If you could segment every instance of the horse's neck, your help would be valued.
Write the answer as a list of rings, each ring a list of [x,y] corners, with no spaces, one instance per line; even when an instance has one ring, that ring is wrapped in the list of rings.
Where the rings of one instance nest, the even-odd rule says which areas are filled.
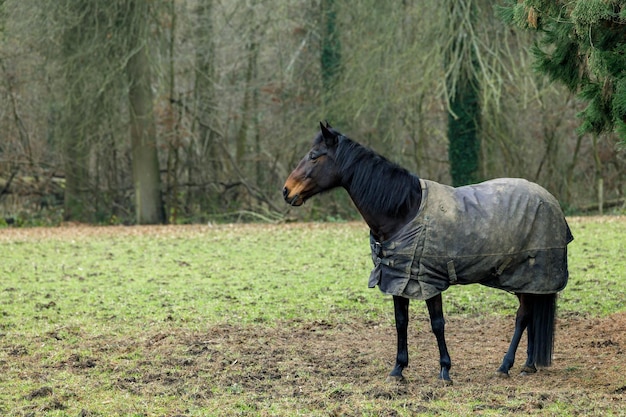
[[[368,150],[363,150],[361,146],[352,142],[343,142],[343,146],[352,145],[347,150],[356,152],[356,156],[352,159],[348,159],[345,164],[340,164],[341,168],[342,186],[345,188],[374,235],[380,241],[384,241],[391,237],[406,224],[414,218],[418,211],[421,200],[421,185],[418,178],[402,168],[395,166],[380,156]],[[396,186],[382,186],[388,184],[392,183]]]
[[[419,204],[414,208],[410,210],[406,213],[400,216],[390,216],[383,213],[372,212],[372,211],[358,201],[358,196],[353,196],[348,188],[347,189],[354,203],[364,220],[368,225],[374,237],[379,241],[386,241],[394,235],[404,226],[415,217],[419,208]]]
[[[379,216],[375,217],[372,217],[367,214],[359,210],[363,218],[368,225],[372,233],[376,240],[381,242],[389,239],[408,222],[405,220],[399,221],[396,219]]]

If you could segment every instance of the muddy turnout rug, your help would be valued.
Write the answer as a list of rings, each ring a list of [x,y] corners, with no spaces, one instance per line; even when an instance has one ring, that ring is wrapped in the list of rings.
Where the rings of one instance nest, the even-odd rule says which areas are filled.
[[[446,290],[450,285],[477,283],[507,291],[537,294],[556,293],[565,287],[568,279],[567,264],[567,245],[573,238],[557,200],[541,186],[525,180],[508,178],[488,181],[474,185],[455,188],[426,180],[420,180],[423,190],[421,206],[415,218],[390,239],[380,243],[370,234],[371,253],[374,265],[369,281],[369,287],[378,286],[383,293],[421,300],[428,299]]]

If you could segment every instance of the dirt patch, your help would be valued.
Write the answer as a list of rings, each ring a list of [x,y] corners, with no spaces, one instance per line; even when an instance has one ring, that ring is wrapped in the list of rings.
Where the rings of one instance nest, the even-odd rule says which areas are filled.
[[[393,325],[364,320],[335,323],[330,321],[266,323],[242,326],[224,324],[193,332],[173,327],[139,331],[135,338],[98,337],[81,339],[80,349],[89,355],[67,350],[42,370],[40,357],[20,356],[20,375],[26,379],[44,381],[42,375],[61,371],[72,374],[82,387],[45,383],[22,396],[23,410],[64,409],[70,414],[99,415],[96,408],[88,409],[76,393],[85,390],[111,399],[128,396],[140,398],[144,404],[157,403],[165,398],[176,399],[169,413],[158,415],[185,415],[187,409],[211,409],[219,405],[226,415],[288,415],[296,409],[310,415],[412,415],[421,413],[554,415],[563,413],[575,415],[626,415],[626,312],[602,318],[568,315],[559,318],[553,366],[530,376],[518,375],[524,360],[525,345],[520,346],[517,363],[508,379],[496,378],[495,372],[506,350],[513,327],[513,318],[491,316],[486,318],[448,317],[447,337],[453,364],[451,375],[455,385],[445,388],[438,380],[438,352],[427,318],[414,313],[410,327],[409,347],[410,365],[405,371],[406,383],[387,382],[386,377],[394,362],[396,340]],[[50,335],[46,338],[62,343]]]
[[[292,323],[270,328],[242,328],[234,326],[219,326],[202,335],[187,336],[183,342],[188,346],[188,353],[195,357],[194,363],[211,368],[219,383],[228,385],[239,384],[251,389],[301,389],[317,378],[324,380],[335,379],[343,384],[367,385],[383,379],[392,368],[395,357],[395,330],[372,323],[331,324],[326,321],[296,325]],[[452,317],[447,320],[447,339],[453,361],[452,375],[455,385],[521,384],[531,388],[548,392],[556,388],[577,390],[586,389],[611,395],[623,393],[626,382],[626,313],[618,313],[605,318],[589,318],[570,315],[559,319],[553,367],[542,369],[535,375],[522,377],[515,373],[525,360],[525,344],[519,346],[517,363],[509,380],[494,379],[494,375],[508,346],[513,327],[513,318],[493,318],[485,319]],[[437,385],[438,357],[436,343],[425,318],[413,318],[409,343],[410,365],[405,372],[409,387],[423,385]],[[335,396],[350,395],[336,392]]]
[[[249,404],[262,404],[286,398],[304,410],[326,410],[327,415],[361,415],[360,403],[375,400],[379,407],[375,412],[394,416],[399,402],[409,413],[436,412],[441,402],[460,402],[477,414],[495,410],[500,413],[548,414],[560,404],[574,405],[581,415],[626,413],[624,404],[626,387],[626,312],[604,318],[593,318],[571,315],[559,319],[554,365],[531,376],[520,376],[518,371],[524,361],[525,345],[520,346],[517,363],[508,379],[496,378],[495,372],[507,348],[513,325],[513,318],[448,318],[447,337],[453,361],[453,387],[443,387],[436,378],[438,371],[438,355],[435,341],[426,318],[413,317],[409,341],[410,367],[405,370],[406,383],[390,383],[385,379],[393,364],[395,353],[395,329],[372,322],[336,324],[324,321],[309,323],[281,323],[274,327],[219,325],[203,333],[154,335],[145,342],[143,357],[161,358],[140,363],[137,368],[121,371],[116,388],[139,395],[156,395],[185,394],[200,406],[208,401],[228,401],[234,398],[244,399]]]

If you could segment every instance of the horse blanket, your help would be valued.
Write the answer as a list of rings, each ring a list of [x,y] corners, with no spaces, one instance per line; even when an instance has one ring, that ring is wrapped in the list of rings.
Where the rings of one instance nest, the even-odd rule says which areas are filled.
[[[505,178],[457,188],[422,179],[422,202],[416,217],[387,241],[378,242],[370,232],[370,243],[374,267],[369,280],[369,288],[378,286],[383,293],[423,300],[429,299],[447,289],[450,285],[477,283],[512,292],[539,294],[556,293],[565,287],[568,279],[567,256],[567,245],[573,237],[556,198],[539,185],[522,179]]]

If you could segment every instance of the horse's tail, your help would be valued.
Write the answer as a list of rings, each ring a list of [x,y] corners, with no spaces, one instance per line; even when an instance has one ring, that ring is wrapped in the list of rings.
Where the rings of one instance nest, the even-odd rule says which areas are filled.
[[[546,367],[551,365],[553,352],[555,327],[557,294],[544,294],[540,295],[533,295],[533,305],[532,324],[529,329],[532,333],[534,337],[534,356],[536,365]]]

